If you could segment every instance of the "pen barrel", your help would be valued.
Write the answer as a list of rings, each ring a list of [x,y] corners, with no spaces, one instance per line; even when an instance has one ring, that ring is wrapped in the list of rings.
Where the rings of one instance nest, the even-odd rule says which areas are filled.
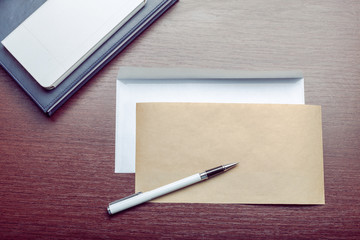
[[[187,177],[172,183],[166,185],[155,189],[150,191],[139,194],[133,196],[120,201],[114,202],[115,203],[109,205],[108,210],[110,214],[114,214],[116,213],[127,209],[143,203],[172,192],[188,186],[196,183],[201,181],[202,180],[200,176],[200,174],[194,174],[194,175]]]

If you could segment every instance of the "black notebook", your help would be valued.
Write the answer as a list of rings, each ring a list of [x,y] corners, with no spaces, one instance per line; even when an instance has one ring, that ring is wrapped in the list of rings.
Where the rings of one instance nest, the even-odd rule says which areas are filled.
[[[0,64],[12,77],[41,109],[45,113],[50,116],[90,79],[112,59],[118,54],[142,32],[165,12],[169,8],[179,0],[147,0],[147,4],[109,39],[102,45],[89,57],[58,86],[52,90],[47,90],[40,86],[35,80],[7,50],[0,43]],[[0,3],[0,41],[2,40],[29,16],[46,1],[44,0],[2,0]]]

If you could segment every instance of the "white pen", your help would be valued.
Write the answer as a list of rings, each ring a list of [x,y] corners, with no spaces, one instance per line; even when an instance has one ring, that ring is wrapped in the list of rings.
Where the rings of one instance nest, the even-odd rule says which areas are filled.
[[[202,181],[210,178],[229,170],[237,165],[239,163],[232,163],[230,164],[224,165],[211,169],[207,170],[204,172],[195,174],[177,181],[155,189],[150,191],[144,192],[139,192],[129,196],[116,201],[110,203],[107,209],[108,213],[111,215],[143,203],[164,195],[180,189]]]

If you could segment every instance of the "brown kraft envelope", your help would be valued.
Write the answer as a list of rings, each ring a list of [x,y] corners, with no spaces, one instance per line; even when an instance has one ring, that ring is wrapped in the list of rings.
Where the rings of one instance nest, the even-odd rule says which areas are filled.
[[[205,170],[221,165],[234,162],[239,162],[238,166],[225,173],[203,182],[188,187],[154,200],[158,202],[196,203],[237,203],[260,204],[324,204],[324,187],[321,106],[308,105],[266,104],[196,103],[137,103],[136,146],[136,191],[148,191]]]

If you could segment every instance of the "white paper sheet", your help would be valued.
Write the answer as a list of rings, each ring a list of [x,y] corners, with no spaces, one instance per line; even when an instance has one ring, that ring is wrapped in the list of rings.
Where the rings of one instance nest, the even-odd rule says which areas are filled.
[[[204,69],[194,69],[128,68],[122,68],[119,72],[117,83],[116,104],[116,128],[115,173],[135,173],[136,119],[136,102],[179,102],[236,103],[261,103],[284,104],[304,104],[304,79],[299,72],[250,72]]]

